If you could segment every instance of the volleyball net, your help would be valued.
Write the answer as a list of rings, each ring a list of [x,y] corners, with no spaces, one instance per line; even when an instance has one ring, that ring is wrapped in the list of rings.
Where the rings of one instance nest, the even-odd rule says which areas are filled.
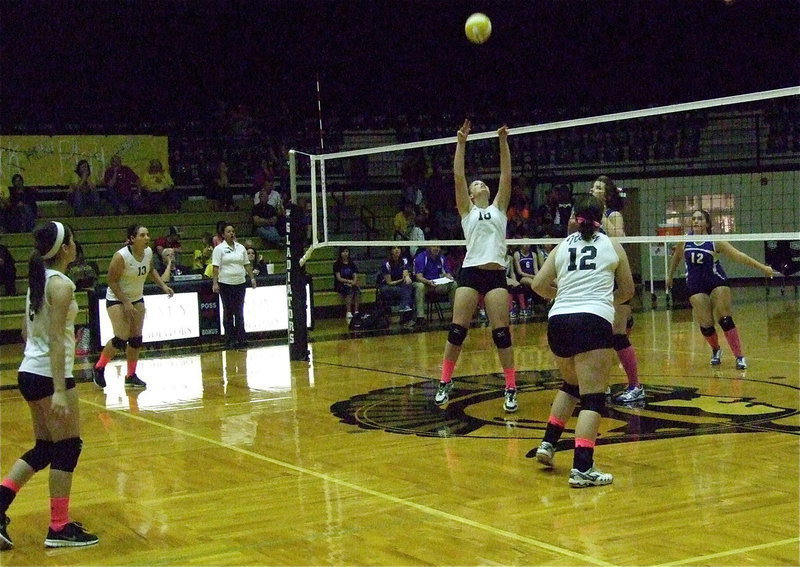
[[[664,278],[670,245],[687,240],[691,213],[700,207],[710,213],[714,230],[705,240],[725,240],[761,262],[769,261],[769,250],[789,251],[778,267],[786,276],[798,272],[800,261],[800,86],[694,102],[521,126],[508,124],[515,192],[512,198],[514,229],[508,240],[509,247],[527,244],[540,247],[561,241],[546,214],[547,205],[561,193],[572,199],[587,192],[597,175],[609,175],[625,194],[623,213],[627,236],[623,238],[634,269],[651,288]],[[428,246],[456,247],[465,244],[455,212],[452,163],[457,131],[464,117],[443,118],[433,123],[345,132],[337,139],[325,144],[336,151],[320,154],[290,151],[292,192],[310,195],[311,235],[301,263],[310,262],[321,248],[347,246],[358,256],[384,258],[388,247],[398,245],[415,249]],[[467,181],[481,178],[495,191],[499,175],[499,157],[496,131],[504,118],[469,117],[474,124],[466,148]],[[428,224],[422,240],[395,229],[393,222],[404,197],[416,203],[421,196],[428,207],[414,216]],[[756,276],[749,267],[732,268],[730,276]]]

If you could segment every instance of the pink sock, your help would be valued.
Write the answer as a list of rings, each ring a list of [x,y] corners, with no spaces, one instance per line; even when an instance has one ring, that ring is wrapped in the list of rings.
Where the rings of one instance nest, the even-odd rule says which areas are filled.
[[[441,381],[448,383],[452,381],[452,374],[453,374],[456,362],[448,359],[444,359],[442,364]]]
[[[505,385],[506,389],[516,389],[516,383],[515,379],[516,373],[515,368],[504,368],[503,371],[505,379]]]
[[[737,358],[743,356],[742,351],[741,344],[738,332],[738,329],[735,327],[729,330],[724,331],[726,339],[732,351]]]
[[[575,447],[594,448],[595,446],[595,441],[589,439],[583,438],[576,438],[575,441]]]
[[[716,330],[711,336],[704,336],[704,337],[713,350],[718,350],[719,348],[719,342],[717,332],[716,334]]]
[[[64,497],[60,498],[50,498],[51,519],[50,528],[56,531],[61,531],[68,522],[69,524],[69,497]]]
[[[637,359],[635,350],[633,346],[629,346],[624,349],[617,351],[618,357],[627,375],[629,388],[637,387],[639,386],[638,369]]]
[[[105,367],[111,359],[104,354],[106,353],[101,353],[100,357],[98,361],[95,366],[95,368],[105,368]]]
[[[15,493],[18,493],[21,488],[16,482],[9,478],[4,478],[0,484],[1,485],[9,489]]]
[[[135,374],[136,372],[137,363],[138,361],[137,360],[129,361],[131,360],[127,361],[127,375],[125,376],[131,376]]]

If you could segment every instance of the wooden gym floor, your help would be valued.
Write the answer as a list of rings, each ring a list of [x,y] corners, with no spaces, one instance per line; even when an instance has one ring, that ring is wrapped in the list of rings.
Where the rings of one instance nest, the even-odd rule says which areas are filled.
[[[559,447],[554,471],[543,469],[531,456],[541,437],[554,391],[559,387],[541,321],[513,326],[520,389],[518,413],[509,416],[502,411],[502,379],[488,328],[475,326],[467,337],[451,401],[444,410],[431,404],[447,330],[388,333],[362,338],[346,334],[343,321],[322,322],[312,334],[312,364],[290,363],[286,346],[261,344],[240,351],[151,352],[140,362],[138,374],[149,384],[142,392],[123,389],[124,362],[117,358],[106,371],[109,385],[103,392],[89,382],[89,359],[78,364],[84,448],[74,481],[71,515],[101,537],[99,546],[83,549],[46,550],[43,545],[48,523],[47,476],[39,473],[20,493],[9,512],[15,548],[0,555],[5,565],[798,565],[800,544],[798,504],[800,442],[800,303],[794,293],[735,288],[735,314],[750,368],[740,373],[725,342],[722,366],[709,367],[709,350],[687,310],[638,312],[632,337],[648,396],[640,407],[610,407],[596,452],[596,466],[615,475],[614,485],[577,490],[566,485],[573,452],[569,430]],[[29,413],[15,386],[20,346],[3,346],[0,364],[1,472],[32,445]],[[622,386],[622,370],[613,368],[614,389]]]

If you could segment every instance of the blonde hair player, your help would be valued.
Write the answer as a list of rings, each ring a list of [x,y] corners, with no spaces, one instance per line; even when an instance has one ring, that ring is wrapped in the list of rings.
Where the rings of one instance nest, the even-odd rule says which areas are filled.
[[[458,278],[458,287],[455,291],[452,322],[445,347],[441,378],[434,400],[438,406],[447,403],[453,386],[452,375],[480,295],[484,296],[486,310],[492,327],[492,336],[496,346],[505,377],[504,408],[506,412],[515,412],[518,407],[513,346],[509,327],[508,294],[505,275],[507,246],[505,239],[507,220],[506,213],[511,195],[511,157],[507,138],[509,129],[504,125],[497,130],[500,155],[500,176],[497,194],[490,204],[490,189],[483,181],[475,180],[468,187],[465,172],[465,147],[472,123],[466,119],[457,134],[457,144],[454,159],[454,175],[456,206],[459,212],[466,241],[466,253]]]
[[[107,342],[98,361],[93,368],[93,378],[96,385],[102,388],[106,386],[104,371],[107,364],[121,349],[126,348],[127,371],[124,386],[135,388],[145,388],[147,384],[136,375],[136,368],[142,343],[142,333],[145,314],[143,287],[148,276],[171,298],[174,294],[173,290],[163,282],[159,273],[152,266],[153,251],[149,246],[150,238],[148,228],[138,224],[131,224],[127,230],[127,243],[113,255],[108,269],[106,300],[107,311],[115,336]]]
[[[0,550],[14,547],[7,530],[9,522],[6,512],[19,491],[35,473],[49,467],[50,525],[44,544],[48,548],[88,546],[98,543],[98,537],[88,532],[80,523],[69,521],[69,508],[73,474],[82,449],[78,394],[73,376],[75,348],[74,322],[78,309],[74,296],[75,285],[65,274],[66,268],[76,257],[76,245],[72,231],[60,222],[52,221],[34,230],[35,248],[30,258],[25,323],[22,330],[25,341],[24,357],[18,373],[19,391],[27,402],[32,416],[35,445],[18,459],[0,485]]]

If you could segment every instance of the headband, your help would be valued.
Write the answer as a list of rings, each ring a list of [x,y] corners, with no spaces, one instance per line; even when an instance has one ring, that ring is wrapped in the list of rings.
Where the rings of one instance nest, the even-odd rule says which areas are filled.
[[[588,220],[581,216],[577,216],[579,217],[576,217],[576,221],[580,224],[583,224]],[[602,227],[600,223],[596,221],[592,221],[593,226],[596,228]]]
[[[57,231],[56,239],[53,245],[49,251],[41,257],[45,260],[53,258],[58,252],[63,243],[64,239],[65,233],[64,227],[62,223],[57,221],[51,221],[56,225]]]

